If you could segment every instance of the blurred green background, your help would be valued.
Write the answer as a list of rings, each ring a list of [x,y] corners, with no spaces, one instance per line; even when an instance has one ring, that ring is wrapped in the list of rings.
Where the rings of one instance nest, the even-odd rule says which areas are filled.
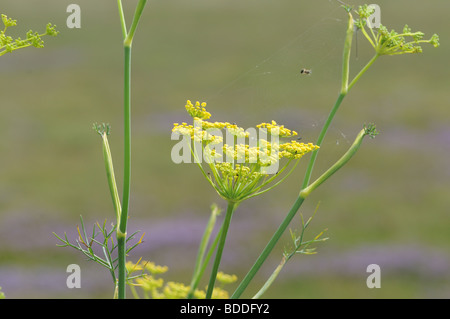
[[[170,159],[172,123],[189,120],[184,108],[186,99],[206,101],[213,120],[235,122],[246,129],[273,119],[300,133],[304,141],[314,142],[339,92],[342,49],[347,17],[336,1],[260,0],[233,0],[149,1],[133,44],[133,172],[129,232],[145,231],[145,243],[131,253],[130,260],[149,259],[170,269],[164,278],[189,283],[197,247],[213,203],[226,207],[193,164],[175,165]],[[317,159],[315,177],[345,152],[364,123],[375,122],[381,133],[375,140],[367,139],[351,162],[308,198],[300,211],[308,218],[320,202],[319,209],[306,236],[310,239],[326,227],[329,240],[317,246],[318,255],[293,257],[265,297],[272,298],[448,298],[450,294],[450,174],[449,45],[449,1],[379,0],[382,24],[400,31],[405,23],[429,36],[437,32],[441,38],[441,48],[424,47],[424,54],[380,58],[349,94],[340,109]],[[45,49],[28,48],[0,57],[1,108],[0,113],[0,284],[8,298],[111,298],[112,284],[109,273],[70,248],[58,248],[52,231],[75,240],[80,214],[88,225],[114,219],[102,159],[101,140],[91,128],[93,122],[108,122],[112,125],[111,146],[119,186],[122,173],[122,44],[116,2],[104,0],[52,1],[2,0],[0,12],[18,20],[18,26],[10,29],[11,35],[22,36],[30,29],[43,30],[48,22],[58,25],[59,37],[45,39]],[[275,190],[243,203],[233,217],[221,270],[243,277],[289,210],[298,193],[307,160]],[[243,297],[251,297],[275,268],[291,238],[286,233]],[[353,75],[373,56],[370,48],[359,33],[357,57],[353,46],[351,68]],[[74,2],[81,7],[81,29],[66,28],[67,6]],[[81,289],[67,289],[67,265],[75,263],[81,266]],[[367,265],[375,263],[381,267],[381,289],[367,289]],[[125,1],[128,23],[138,1]],[[314,70],[311,76],[299,75],[302,67]],[[295,218],[290,228],[299,229],[300,218]],[[348,1],[355,6],[365,2]]]

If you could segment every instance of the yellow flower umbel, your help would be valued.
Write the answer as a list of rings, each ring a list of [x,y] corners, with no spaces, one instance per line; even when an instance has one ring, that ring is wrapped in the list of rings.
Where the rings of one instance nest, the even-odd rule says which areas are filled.
[[[295,140],[285,143],[280,143],[278,139],[295,137],[298,133],[278,124],[274,121],[267,123],[262,123],[256,126],[263,137],[255,138],[256,129],[250,130],[245,130],[234,123],[222,122],[212,122],[206,121],[212,116],[206,109],[206,103],[197,102],[194,104],[188,100],[185,107],[189,115],[193,118],[194,124],[180,123],[174,123],[173,131],[185,136],[189,136],[191,140],[198,143],[201,148],[190,145],[195,162],[198,163],[203,174],[221,197],[228,201],[238,203],[245,199],[261,194],[279,184],[288,174],[273,184],[281,175],[293,160],[297,160],[307,153],[319,148],[311,143],[300,143]],[[206,172],[202,165],[202,157],[209,166],[210,172]],[[231,138],[231,143],[223,144],[225,135],[227,143]],[[279,163],[282,159],[286,160],[282,167]],[[271,137],[269,142],[267,136]]]
[[[188,147],[204,176],[220,196],[227,201],[227,212],[221,230],[220,237],[207,291],[205,297],[209,300],[213,295],[214,287],[229,225],[234,211],[241,201],[261,194],[273,188],[283,181],[293,170],[302,156],[319,148],[311,143],[300,143],[295,140],[285,143],[280,143],[280,138],[292,138],[298,134],[273,121],[259,124],[255,128],[245,130],[234,123],[222,122],[211,122],[207,121],[212,115],[206,111],[206,103],[186,101],[186,110],[193,119],[193,125],[185,123],[174,123],[173,132],[187,137]],[[202,164],[203,158],[209,167],[209,172],[206,172]],[[282,174],[293,161],[293,166],[286,174]],[[279,164],[283,161],[283,165]]]

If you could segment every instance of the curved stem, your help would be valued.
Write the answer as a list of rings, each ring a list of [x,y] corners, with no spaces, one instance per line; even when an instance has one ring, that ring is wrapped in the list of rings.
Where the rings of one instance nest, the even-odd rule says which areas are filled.
[[[121,206],[120,199],[118,193],[114,170],[112,157],[106,131],[102,133],[103,150],[104,160],[108,183],[113,204],[116,215],[116,221],[119,221],[121,213]]]
[[[363,128],[359,133],[356,138],[354,142],[344,155],[324,173],[312,183],[307,187],[301,191],[301,196],[306,197],[314,190],[329,178],[336,172],[346,164],[355,154],[359,148],[362,142],[364,136],[368,134],[366,128]]]

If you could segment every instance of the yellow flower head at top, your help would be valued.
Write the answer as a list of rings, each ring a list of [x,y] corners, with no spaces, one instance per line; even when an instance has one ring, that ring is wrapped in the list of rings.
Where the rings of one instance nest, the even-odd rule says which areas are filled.
[[[224,122],[212,122],[206,121],[212,116],[206,109],[206,102],[193,104],[189,99],[186,104],[186,110],[193,119],[193,126],[184,122],[180,124],[175,123],[172,131],[188,137],[192,140],[200,144],[202,154],[198,154],[198,148],[188,145],[204,175],[220,196],[227,200],[238,202],[266,191],[278,184],[280,181],[271,187],[266,187],[284,171],[291,161],[300,159],[304,155],[319,148],[311,143],[300,143],[296,140],[285,143],[280,143],[279,138],[290,138],[299,134],[273,121],[255,126],[264,138],[259,138],[251,134],[258,134],[256,129],[245,130],[234,123]],[[212,173],[206,173],[201,164],[203,155]],[[283,158],[288,160],[284,166],[280,167],[279,162]],[[223,144],[225,138],[222,130],[226,130],[227,144]],[[230,135],[233,143],[228,143]]]
[[[210,113],[206,111],[205,106],[206,108],[206,102],[199,103],[201,102],[197,101],[194,106],[191,101],[187,100],[185,107],[187,111],[190,115],[191,117],[201,119],[208,119],[212,116],[211,115]]]

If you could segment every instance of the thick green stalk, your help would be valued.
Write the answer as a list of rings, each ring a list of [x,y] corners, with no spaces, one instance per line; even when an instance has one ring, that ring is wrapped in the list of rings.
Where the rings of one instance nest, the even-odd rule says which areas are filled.
[[[226,239],[229,226],[231,221],[232,215],[234,211],[238,204],[234,202],[229,201],[227,206],[227,210],[224,222],[223,223],[222,230],[213,266],[206,294],[206,299],[211,299],[219,266],[220,264],[223,251]]]
[[[122,233],[126,233],[128,214],[130,194],[131,168],[131,46],[124,46],[124,58],[125,56],[124,65],[124,171],[122,205],[122,211],[119,223],[118,228]]]
[[[137,6],[130,30],[127,34],[126,30],[125,19],[123,14],[122,3],[118,0],[119,12],[124,39],[124,169],[122,206],[120,218],[118,222],[117,234],[118,250],[118,299],[124,299],[126,295],[126,246],[127,224],[129,207],[130,195],[131,169],[131,53],[133,37],[147,0],[140,0]]]
[[[124,83],[124,171],[122,205],[122,209],[117,231],[118,253],[118,299],[124,299],[126,295],[126,270],[125,266],[126,262],[126,245],[127,223],[129,206],[130,194],[131,168],[131,100],[130,96],[131,84],[131,46],[125,46],[124,49],[125,54]]]
[[[119,231],[117,231],[118,253],[118,276],[117,280],[118,280],[117,286],[118,292],[118,299],[125,299],[126,295],[126,270],[125,266],[126,262],[126,234],[124,234]]]
[[[296,214],[298,210],[302,204],[305,198],[300,196],[298,197],[288,214],[270,240],[250,270],[244,278],[240,284],[231,297],[233,299],[239,298],[248,285],[267,258],[290,223]]]

